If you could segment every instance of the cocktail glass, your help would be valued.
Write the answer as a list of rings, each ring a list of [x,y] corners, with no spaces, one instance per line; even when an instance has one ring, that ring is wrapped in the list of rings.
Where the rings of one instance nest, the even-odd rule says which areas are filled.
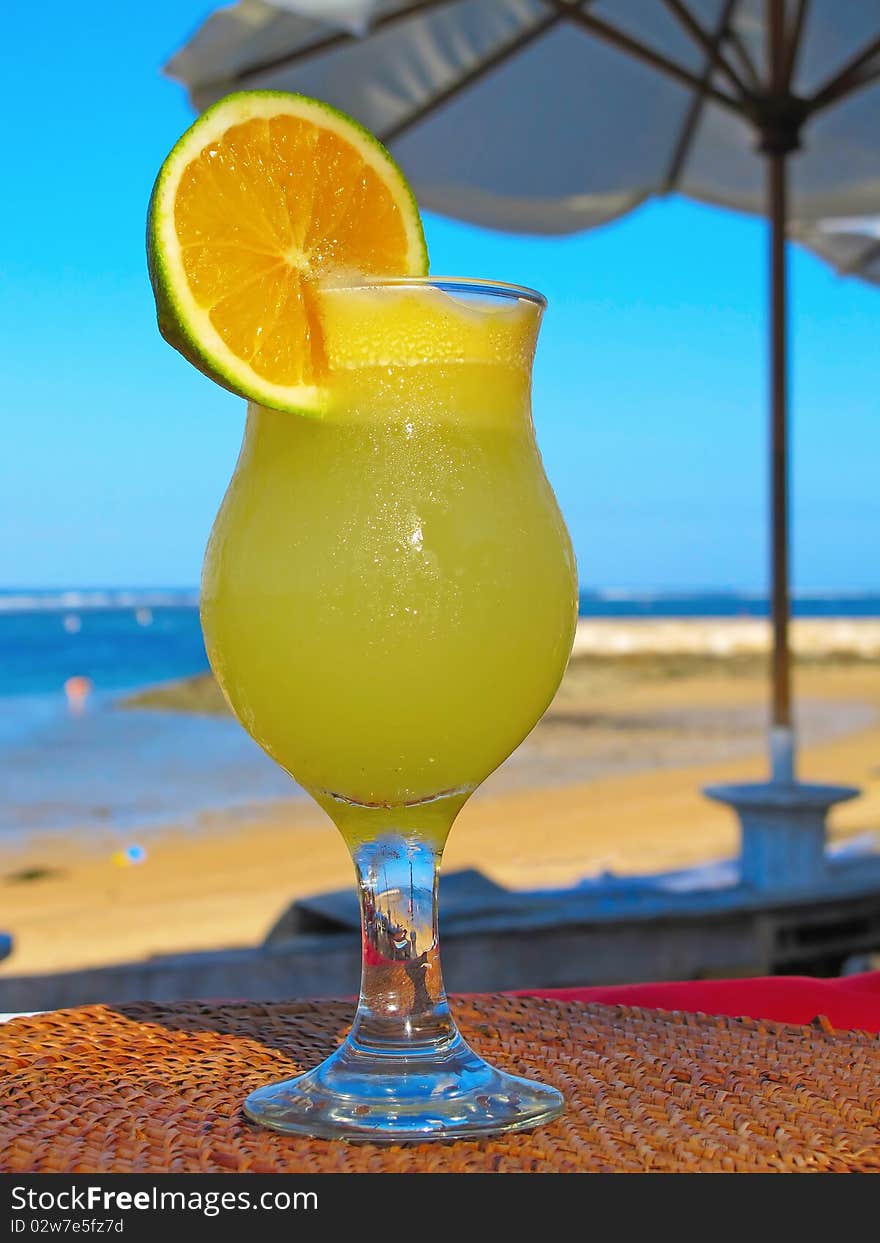
[[[315,798],[337,825],[354,860],[362,915],[363,980],[353,1028],[341,1047],[315,1070],[251,1093],[244,1106],[249,1118],[281,1131],[321,1137],[394,1142],[482,1135],[534,1126],[559,1114],[563,1101],[558,1090],[496,1070],[468,1047],[454,1024],[441,979],[437,924],[437,872],[450,827],[468,797],[533,728],[557,690],[570,651],[576,616],[576,572],[572,548],[536,445],[530,405],[531,367],[545,300],[533,291],[503,284],[452,279],[398,279],[323,291],[329,409],[318,419],[249,406],[242,452],[210,537],[203,574],[202,621],[212,668],[236,716],[261,746]]]

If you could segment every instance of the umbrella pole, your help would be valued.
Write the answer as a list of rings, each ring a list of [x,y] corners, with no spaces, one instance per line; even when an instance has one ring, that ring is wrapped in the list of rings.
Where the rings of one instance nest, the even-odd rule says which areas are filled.
[[[794,781],[795,751],[791,711],[791,669],[789,639],[790,604],[789,577],[787,410],[787,151],[771,150],[766,152],[770,226],[771,464],[771,508],[772,530],[771,574],[772,658],[772,706],[770,740],[771,779],[780,782]]]

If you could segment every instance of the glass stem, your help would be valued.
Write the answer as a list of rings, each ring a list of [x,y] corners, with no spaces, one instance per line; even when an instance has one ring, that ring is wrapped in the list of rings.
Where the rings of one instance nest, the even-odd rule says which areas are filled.
[[[388,831],[351,847],[358,880],[362,922],[362,979],[358,1010],[349,1039],[365,1051],[417,1056],[420,1049],[434,1056],[445,1045],[459,1039],[447,1002],[440,967],[437,916],[437,882],[442,849],[428,839]]]

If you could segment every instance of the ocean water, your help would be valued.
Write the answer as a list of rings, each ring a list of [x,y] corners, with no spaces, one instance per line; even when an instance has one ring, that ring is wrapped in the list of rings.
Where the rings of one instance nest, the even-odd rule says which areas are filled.
[[[101,690],[127,689],[183,676],[208,668],[198,615],[197,599],[191,594],[129,596],[113,597],[105,594],[67,593],[63,596],[29,596],[0,593],[0,697],[58,693],[70,676],[88,677]]]
[[[607,589],[595,591],[581,590],[579,602],[580,616],[616,618],[725,618],[770,616],[767,595],[730,592],[681,593],[671,592],[634,592]],[[814,593],[794,594],[792,602],[793,616],[806,618],[880,618],[880,593]]]
[[[113,832],[125,842],[155,825],[194,818],[201,812],[298,795],[300,791],[233,720],[118,708],[118,699],[135,689],[205,671],[208,665],[199,623],[196,594],[189,592],[83,592],[0,593],[0,835],[66,830]],[[92,690],[81,704],[70,703],[64,687],[70,678],[88,678]]]
[[[195,592],[88,591],[0,592],[0,834],[75,828],[81,830],[112,828],[123,835],[157,824],[195,817],[201,812],[301,794],[233,720],[119,709],[117,699],[133,690],[207,670]],[[768,609],[764,596],[729,593],[635,593],[605,590],[581,592],[580,612],[589,616],[635,618],[766,616]],[[880,617],[880,594],[815,594],[795,598],[794,615],[808,617]],[[83,704],[70,704],[64,685],[72,678],[87,678],[92,689]]]

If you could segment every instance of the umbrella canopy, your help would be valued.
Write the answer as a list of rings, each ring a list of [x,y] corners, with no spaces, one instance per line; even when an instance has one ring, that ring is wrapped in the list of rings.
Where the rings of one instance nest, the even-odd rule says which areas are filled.
[[[355,0],[244,0],[214,13],[165,69],[186,85],[198,110],[234,88],[263,87],[311,92],[356,116],[392,146],[426,207],[480,224],[523,232],[562,233],[593,227],[635,207],[651,194],[673,191],[758,214],[767,205],[763,171],[755,156],[755,128],[741,99],[766,77],[766,0],[605,0],[579,5],[562,0],[418,0],[373,4]],[[789,6],[791,26],[801,13],[797,54],[790,68],[792,95],[806,102],[824,93],[837,102],[812,113],[791,178],[791,232],[809,235],[810,223],[827,216],[864,217],[880,211],[880,5],[873,1],[808,0]],[[873,39],[874,57],[829,87]],[[294,10],[315,14],[321,11],[344,28],[295,15]],[[840,96],[846,84],[862,80],[866,89]],[[363,23],[372,16],[369,38],[356,36]],[[697,37],[682,16],[691,13]]]
[[[165,68],[186,85],[198,110],[234,88],[291,89],[318,96],[356,116],[390,146],[426,207],[476,223],[519,232],[566,233],[594,227],[632,209],[653,194],[677,193],[770,218],[770,283],[773,681],[771,750],[774,775],[786,781],[794,775],[790,693],[786,356],[786,237],[795,237],[844,272],[880,280],[880,0],[844,4],[837,0],[406,0],[243,0],[214,14]]]
[[[855,275],[874,284],[880,284],[880,216],[856,218],[832,218],[821,220],[805,228],[800,235],[807,247],[833,265],[841,275]]]

